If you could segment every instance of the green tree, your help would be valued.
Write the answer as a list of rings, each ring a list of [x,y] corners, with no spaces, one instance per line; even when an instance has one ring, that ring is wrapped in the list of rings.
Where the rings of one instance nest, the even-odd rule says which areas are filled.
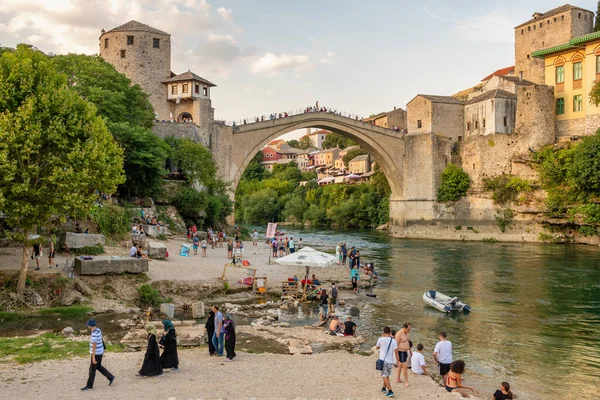
[[[176,166],[180,169],[190,184],[197,182],[211,188],[216,184],[216,167],[210,151],[202,145],[186,138],[181,139],[172,137],[165,140],[171,147],[171,157]]]
[[[460,167],[453,164],[448,164],[442,173],[440,186],[437,195],[437,200],[440,202],[457,201],[466,194],[471,182],[470,178],[467,173],[463,171]]]
[[[366,151],[360,148],[355,149],[351,150],[342,157],[342,159],[347,169],[349,166],[349,162],[356,157],[360,155],[367,154],[368,154]]]
[[[600,196],[600,134],[597,133],[596,135],[585,137],[581,143],[576,146],[573,153],[573,161],[568,176],[572,184],[573,189],[585,198]]]
[[[292,140],[288,141],[287,140],[287,144],[293,148],[299,148],[299,141],[295,139]]]
[[[267,189],[262,189],[255,193],[249,195],[244,201],[243,220],[249,223],[254,223],[272,221],[279,219],[280,208],[277,200],[278,196],[276,190],[265,188]]]
[[[594,28],[594,32],[600,31],[600,2],[598,2],[597,10],[595,20]]]
[[[313,147],[312,141],[311,141],[309,136],[304,136],[300,138],[298,142],[298,148],[304,150],[308,149],[312,147]]]
[[[242,181],[251,181],[255,180],[258,181],[265,179],[269,176],[269,171],[265,169],[262,165],[262,152],[258,152],[253,158],[248,165],[242,176]]]
[[[303,222],[303,216],[307,206],[302,196],[295,194],[297,195],[292,195],[290,199],[285,202],[282,213],[284,219],[295,222]]]
[[[322,144],[322,149],[328,149],[338,147],[342,149],[356,145],[358,145],[353,140],[345,137],[335,132],[330,132],[326,137]]]
[[[29,235],[36,232],[39,227],[48,225],[56,217],[62,220],[77,213],[88,212],[100,192],[112,194],[123,180],[123,152],[114,141],[101,117],[97,115],[96,107],[81,98],[79,94],[69,87],[65,76],[57,72],[55,66],[44,54],[25,45],[19,45],[15,51],[1,53],[0,62],[0,211],[6,215],[8,224],[20,233],[14,237],[22,242],[22,264],[17,286],[17,296],[22,297],[25,287],[29,254]]]

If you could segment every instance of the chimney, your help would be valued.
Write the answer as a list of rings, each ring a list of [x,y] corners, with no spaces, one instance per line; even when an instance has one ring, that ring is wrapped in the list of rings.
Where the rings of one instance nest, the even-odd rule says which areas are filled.
[[[523,71],[520,71],[519,74],[519,80],[522,81],[523,79]]]
[[[306,135],[310,135],[311,133],[311,128],[306,128]]]

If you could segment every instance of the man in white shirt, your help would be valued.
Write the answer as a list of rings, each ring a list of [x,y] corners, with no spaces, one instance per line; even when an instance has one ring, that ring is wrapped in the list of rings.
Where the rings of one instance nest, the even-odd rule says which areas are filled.
[[[418,375],[424,375],[429,376],[426,366],[425,360],[422,351],[424,347],[422,344],[417,344],[417,351],[412,353],[411,364],[411,368],[412,372]]]
[[[130,257],[137,257],[137,249],[135,245],[136,244],[132,244],[132,247],[130,249]]]
[[[381,390],[387,397],[393,397],[394,395],[391,387],[390,378],[392,366],[398,366],[397,357],[397,345],[396,341],[391,334],[391,328],[386,326],[383,331],[383,335],[377,340],[376,348],[379,349],[379,359],[384,361],[381,373],[383,380],[383,386]]]
[[[433,355],[435,360],[439,366],[439,373],[442,377],[445,386],[447,384],[446,377],[450,369],[450,365],[452,362],[452,343],[446,339],[446,332],[441,332],[439,337],[440,341],[436,344]]]

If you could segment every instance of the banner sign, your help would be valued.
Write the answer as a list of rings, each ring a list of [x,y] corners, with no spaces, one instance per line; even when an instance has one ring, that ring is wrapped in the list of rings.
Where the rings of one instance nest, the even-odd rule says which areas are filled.
[[[277,223],[268,223],[266,234],[266,237],[269,238],[274,238],[276,233],[277,225]]]

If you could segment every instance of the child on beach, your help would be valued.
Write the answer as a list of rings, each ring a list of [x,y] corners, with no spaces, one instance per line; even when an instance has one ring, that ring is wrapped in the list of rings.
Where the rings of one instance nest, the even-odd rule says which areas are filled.
[[[193,254],[196,255],[197,255],[198,246],[200,241],[198,237],[196,236],[194,236],[193,239]]]

